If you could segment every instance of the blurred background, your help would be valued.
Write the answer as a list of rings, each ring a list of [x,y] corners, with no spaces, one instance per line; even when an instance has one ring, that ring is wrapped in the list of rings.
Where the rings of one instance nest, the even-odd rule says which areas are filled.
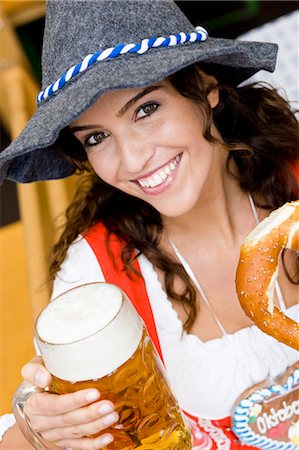
[[[80,180],[79,176],[68,179],[19,185],[6,180],[0,188],[0,293],[1,316],[0,323],[0,414],[11,412],[11,397],[16,387],[21,380],[20,369],[25,362],[33,356],[33,325],[38,312],[48,302],[51,286],[47,279],[47,259],[49,250],[57,235],[57,230],[62,219],[61,215],[70,201],[75,186]],[[0,5],[0,140],[1,150],[9,144],[10,140],[17,136],[35,110],[35,96],[39,89],[40,81],[40,56],[44,24],[45,0],[1,0]],[[289,87],[284,94],[290,101],[298,101],[298,10],[298,1],[274,1],[245,0],[241,1],[177,1],[178,6],[183,10],[193,24],[205,26],[213,37],[235,38],[241,35],[246,39],[280,42],[281,52],[285,59],[281,59],[275,78],[266,80],[279,88]]]

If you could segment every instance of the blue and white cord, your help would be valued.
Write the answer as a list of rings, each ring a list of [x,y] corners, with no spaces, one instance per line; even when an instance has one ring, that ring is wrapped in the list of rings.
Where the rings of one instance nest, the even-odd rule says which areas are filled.
[[[239,404],[235,408],[233,414],[233,432],[239,437],[243,444],[250,445],[266,450],[298,450],[298,447],[294,444],[290,442],[284,442],[270,439],[270,438],[256,434],[249,426],[249,414],[251,409],[255,404],[259,404],[268,399],[273,395],[284,395],[291,391],[299,385],[299,369],[295,369],[293,373],[288,378],[286,382],[282,385],[274,385],[259,389],[251,394],[246,399],[242,399]]]
[[[208,33],[202,26],[197,26],[194,32],[188,33],[183,32],[165,37],[155,37],[147,39],[143,39],[140,43],[134,44],[119,44],[114,47],[108,48],[102,51],[87,55],[83,60],[83,61],[71,67],[58,79],[44,90],[40,91],[37,97],[37,104],[46,99],[63,87],[64,85],[78,74],[83,72],[93,65],[94,63],[102,61],[106,59],[111,59],[127,53],[144,54],[151,48],[166,47],[170,47],[190,42],[191,43],[204,41],[208,38]]]

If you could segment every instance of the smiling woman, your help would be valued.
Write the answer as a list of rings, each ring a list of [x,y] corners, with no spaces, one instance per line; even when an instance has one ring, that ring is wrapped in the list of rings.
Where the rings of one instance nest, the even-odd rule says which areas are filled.
[[[148,203],[163,215],[172,216],[180,215],[193,208],[210,172],[216,170],[217,160],[222,156],[223,160],[227,158],[223,151],[215,151],[213,142],[210,143],[203,138],[203,113],[199,105],[179,93],[168,80],[160,84],[143,90],[130,89],[107,93],[97,100],[93,106],[70,125],[72,131],[82,145],[82,153],[86,152],[88,160],[96,174],[109,185]],[[174,202],[179,194],[183,202]]]
[[[298,136],[296,119],[288,104],[275,90],[260,84],[238,87],[239,83],[261,69],[274,70],[276,49],[274,44],[254,43],[210,38],[202,27],[195,30],[171,0],[128,2],[72,2],[49,2],[44,50],[44,84],[38,99],[38,112],[18,139],[1,155],[3,172],[19,182],[67,176],[74,171],[84,172],[78,191],[66,214],[66,222],[60,238],[53,249],[50,270],[54,283],[53,298],[72,287],[90,282],[105,281],[121,285],[141,316],[160,354],[180,405],[190,420],[195,448],[244,448],[230,429],[230,414],[236,400],[243,392],[269,375],[273,377],[285,371],[297,358],[296,352],[266,335],[253,326],[240,307],[235,290],[235,275],[241,241],[270,211],[296,198],[299,189],[291,168],[298,162]],[[25,403],[24,410],[30,426],[29,434],[46,448],[66,447],[79,449],[118,448],[118,441],[106,446],[112,436],[104,430],[119,419],[111,403],[99,400],[100,392],[80,393],[56,396],[47,392],[32,394]],[[297,256],[287,249],[283,255],[276,298],[291,317],[297,314]],[[45,387],[52,378],[39,358],[24,366],[23,377],[34,385]],[[101,433],[94,440],[90,434]]]

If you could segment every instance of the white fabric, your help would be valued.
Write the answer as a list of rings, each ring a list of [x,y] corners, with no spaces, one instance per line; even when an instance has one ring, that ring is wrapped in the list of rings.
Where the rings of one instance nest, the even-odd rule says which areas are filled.
[[[79,236],[68,249],[66,258],[55,280],[52,295],[52,299],[53,299],[65,291],[73,287],[96,281],[104,281],[104,277],[101,269],[93,252],[87,242]]]
[[[142,254],[139,258],[140,266],[146,285],[155,320],[168,375],[175,393],[182,408],[194,416],[211,419],[220,419],[228,416],[236,399],[245,389],[269,376],[274,377],[283,372],[286,368],[297,360],[298,354],[295,350],[277,342],[254,326],[240,330],[234,334],[230,334],[218,339],[214,339],[204,343],[197,336],[189,334],[183,331],[182,324],[167,297],[152,265]],[[54,287],[53,298],[65,290],[83,283],[95,281],[105,281],[97,260],[92,250],[84,239],[79,239],[69,249],[67,258],[62,267]],[[299,315],[297,305],[288,309],[287,314],[295,318]]]
[[[1,443],[4,434],[7,430],[15,424],[15,419],[13,414],[5,414],[1,416],[0,417],[0,441]]]

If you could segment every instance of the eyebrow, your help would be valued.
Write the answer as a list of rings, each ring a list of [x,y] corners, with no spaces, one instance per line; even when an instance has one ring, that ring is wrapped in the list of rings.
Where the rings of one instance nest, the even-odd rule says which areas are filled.
[[[118,116],[122,116],[127,110],[141,98],[151,92],[156,90],[161,89],[162,86],[160,85],[154,85],[156,86],[151,86],[147,87],[131,99],[121,108],[117,114]]]
[[[147,87],[135,96],[128,101],[118,112],[117,115],[119,117],[123,116],[127,110],[141,98],[151,92],[162,88],[162,86],[160,85],[154,85],[156,86],[151,86]],[[96,128],[100,126],[95,124],[89,124],[91,125],[86,125],[70,127],[70,128],[73,133],[80,131]]]

